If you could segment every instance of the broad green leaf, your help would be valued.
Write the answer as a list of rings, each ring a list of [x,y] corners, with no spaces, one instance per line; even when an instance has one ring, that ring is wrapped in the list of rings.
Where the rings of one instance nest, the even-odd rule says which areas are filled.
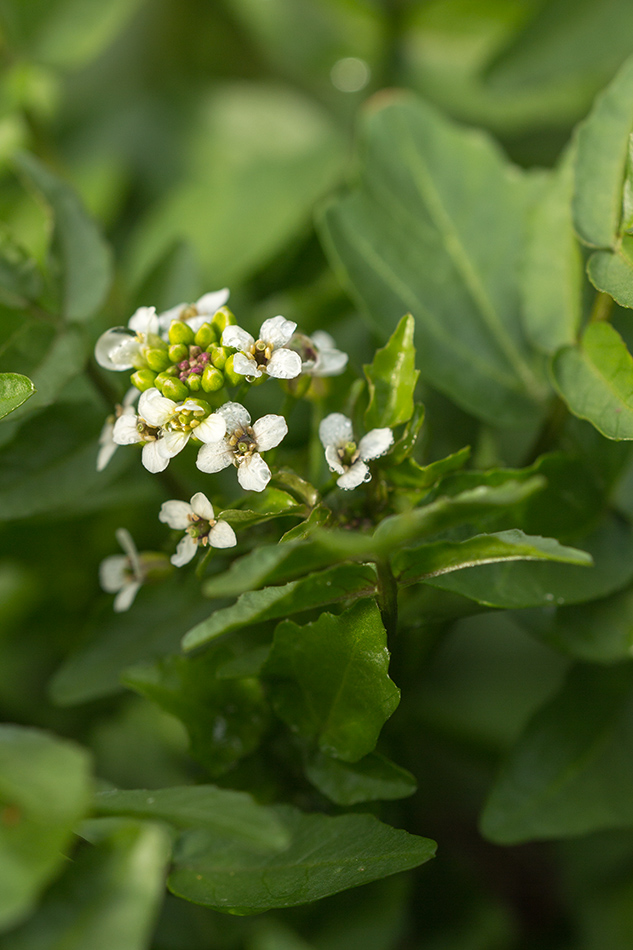
[[[606,292],[622,307],[633,308],[633,237],[629,234],[625,234],[618,241],[614,251],[595,251],[590,258],[587,265],[587,273],[593,285],[600,291]]]
[[[575,343],[582,317],[583,263],[578,242],[573,227],[571,204],[574,183],[573,170],[574,150],[567,150],[563,160],[543,189],[528,220],[527,244],[521,282],[525,313],[524,322],[527,335],[535,347],[547,353],[552,353],[561,346]]]
[[[62,298],[61,305],[63,316],[70,322],[84,322],[94,314],[105,300],[111,281],[111,261],[109,249],[94,223],[88,216],[75,192],[64,182],[55,176],[38,159],[27,153],[21,153],[16,159],[18,169],[26,176],[41,195],[50,209],[53,220],[53,235],[51,251],[58,267]]]
[[[415,793],[417,786],[414,776],[379,753],[373,752],[355,763],[343,762],[318,752],[309,758],[304,767],[305,774],[316,788],[338,805],[347,806],[369,801],[398,799],[407,797]]]
[[[575,416],[590,421],[605,437],[616,440],[633,440],[633,359],[620,335],[609,323],[597,322],[589,325],[579,346],[565,347],[558,351],[553,360],[552,373],[557,389]]]
[[[65,861],[64,852],[70,845],[73,828],[89,809],[91,794],[90,768],[88,754],[80,747],[36,729],[19,726],[0,725],[0,931],[15,926],[31,910],[41,891],[60,870]]]
[[[247,625],[284,617],[307,610],[357,597],[366,597],[374,593],[376,588],[376,571],[369,565],[347,565],[343,564],[284,585],[242,594],[235,605],[216,611],[186,634],[182,643],[184,650],[196,648],[222,635]]]
[[[0,373],[0,419],[12,412],[25,402],[27,399],[35,393],[35,388],[31,380],[27,377],[20,374],[12,373]]]
[[[630,664],[606,668],[580,666],[573,669],[562,691],[535,716],[510,756],[490,795],[481,819],[482,832],[496,843],[511,844],[538,838],[564,837],[633,824],[633,799],[630,794],[633,777],[633,674]]]
[[[218,657],[214,650],[210,649],[198,657],[167,656],[151,664],[140,665],[127,670],[122,676],[123,683],[159,705],[163,709],[181,720],[189,734],[191,755],[204,766],[212,777],[219,776],[258,746],[269,722],[269,711],[261,685],[257,679],[219,679],[216,675]]]
[[[622,196],[630,133],[633,128],[633,58],[628,58],[608,87],[597,99],[591,113],[578,129],[577,139],[574,200],[573,204],[575,225],[581,239],[588,245],[599,248],[612,248],[619,230],[622,212]]]
[[[392,467],[399,466],[402,462],[410,457],[416,445],[425,417],[425,407],[420,403],[415,403],[412,417],[408,422],[403,433],[395,442],[389,453],[389,461]]]
[[[392,428],[409,420],[415,411],[413,397],[420,371],[415,369],[415,350],[414,341],[415,321],[410,313],[402,318],[385,346],[377,351],[371,364],[363,367],[368,384],[369,402],[363,418],[367,429],[386,427]]]
[[[423,378],[471,413],[495,426],[528,425],[538,418],[546,389],[523,333],[516,273],[523,251],[525,215],[534,190],[533,182],[507,163],[493,141],[482,133],[457,127],[422,102],[394,93],[370,102],[363,127],[364,147],[361,184],[353,193],[328,206],[322,220],[327,250],[382,333],[393,328],[404,313],[411,312],[416,320],[419,361]]]
[[[94,808],[97,814],[108,816],[117,816],[121,815],[159,821],[166,821],[178,828],[204,828],[225,838],[233,838],[237,845],[267,850],[277,850],[285,848],[289,843],[288,835],[283,825],[271,810],[256,803],[252,796],[244,792],[207,785],[200,785],[144,790],[110,790],[99,792],[95,795]]]
[[[555,539],[529,536],[518,530],[509,531],[477,536],[462,542],[440,541],[396,553],[392,561],[392,568],[399,582],[404,585],[415,583],[423,579],[469,568],[479,564],[490,564],[501,561],[520,560],[545,560],[589,566],[592,562],[590,555],[583,551],[561,545]]]
[[[512,609],[529,607],[583,603],[608,595],[626,586],[633,577],[633,537],[628,525],[616,519],[608,520],[591,536],[581,542],[595,563],[590,567],[581,565],[526,562],[510,562],[476,566],[424,582],[432,586],[470,598],[486,606]]]
[[[280,854],[258,855],[194,834],[185,837],[174,856],[175,868],[168,880],[169,889],[176,895],[220,911],[241,914],[259,913],[277,907],[289,907],[307,903],[358,885],[418,866],[434,856],[436,843],[383,824],[371,815],[347,815],[333,817],[317,814],[303,814],[287,805],[275,809],[293,837],[290,847]]]
[[[277,713],[292,729],[308,739],[316,739],[322,752],[353,763],[373,751],[382,726],[398,705],[400,692],[388,676],[389,655],[384,628],[375,602],[368,599],[357,603],[338,616],[326,613],[313,623],[301,626],[289,621],[282,622],[276,629],[273,647],[264,672],[271,681],[272,702]]]
[[[170,856],[170,837],[166,829],[154,824],[127,821],[122,823],[94,845],[86,845],[79,849],[63,875],[48,892],[36,914],[22,927],[6,936],[3,950],[84,950],[146,950],[164,894],[164,879]]]
[[[388,470],[389,477],[396,485],[424,490],[430,488],[446,475],[463,467],[469,459],[471,451],[468,446],[455,453],[424,466],[420,465],[410,458],[405,460],[396,466]]]

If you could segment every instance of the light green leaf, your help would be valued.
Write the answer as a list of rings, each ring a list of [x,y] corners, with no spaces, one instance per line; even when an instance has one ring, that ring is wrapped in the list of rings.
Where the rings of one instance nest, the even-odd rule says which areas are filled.
[[[292,834],[292,843],[284,853],[262,856],[238,849],[233,846],[192,834],[186,837],[174,856],[175,868],[168,881],[169,888],[176,895],[220,911],[241,914],[259,913],[274,908],[300,905],[420,865],[434,856],[435,842],[383,825],[371,815],[348,815],[333,817],[317,814],[304,814],[288,806],[280,806],[275,810]]]
[[[597,322],[589,325],[578,347],[563,347],[555,356],[552,363],[552,373],[557,388],[573,414],[592,423],[607,438],[618,440],[633,440],[633,359],[620,335],[609,323]]]
[[[419,465],[413,458],[406,459],[388,470],[389,478],[393,480],[394,484],[403,487],[409,487],[421,490],[430,488],[446,475],[462,468],[469,459],[471,452],[470,447],[467,446],[457,452],[424,466]]]
[[[65,872],[45,896],[41,906],[33,917],[21,928],[6,936],[3,950],[82,950],[146,950],[164,894],[164,878],[170,855],[170,837],[166,829],[156,825],[127,821],[122,823],[94,845],[86,845],[74,855]]]
[[[414,339],[415,321],[410,313],[402,318],[385,346],[377,351],[371,364],[363,367],[368,384],[369,402],[363,418],[367,429],[386,427],[392,428],[409,420],[414,412],[413,396],[419,375],[419,371],[415,369],[415,352]]]
[[[592,283],[598,290],[609,294],[622,307],[633,308],[633,237],[626,233],[618,241],[614,251],[595,251],[591,256],[587,265],[587,273]]]
[[[316,788],[338,805],[347,806],[369,801],[400,799],[414,794],[417,789],[416,781],[413,775],[377,752],[373,752],[354,763],[344,762],[317,752],[307,762],[304,767],[305,774]]]
[[[376,588],[376,571],[369,565],[342,564],[318,574],[314,574],[287,584],[242,594],[235,605],[216,611],[186,634],[182,643],[184,650],[196,648],[220,636],[244,626],[282,617],[353,598],[366,597],[374,593]]]
[[[105,300],[111,281],[111,258],[109,249],[94,223],[88,216],[75,192],[32,155],[24,152],[16,157],[17,168],[31,181],[50,209],[53,220],[53,235],[51,252],[58,266],[62,300],[61,307],[63,315],[69,322],[84,322],[94,314]]]
[[[91,790],[89,757],[85,751],[71,743],[35,729],[20,726],[0,725],[0,931],[17,925],[32,908],[40,892],[59,871],[65,860],[63,852],[70,844],[73,827],[85,814],[90,804]]]
[[[386,643],[386,633],[374,600],[363,600],[337,616],[325,612],[315,623],[300,626],[290,621],[282,622],[276,629],[272,650],[264,671],[265,676],[272,680],[271,693],[275,710],[291,729],[310,739],[316,739],[322,752],[353,763],[373,751],[382,726],[398,705],[400,692],[388,676],[389,654]]]
[[[108,816],[124,815],[139,818],[168,822],[179,828],[204,828],[225,838],[233,838],[237,845],[266,850],[277,850],[285,848],[289,843],[288,833],[283,825],[271,810],[256,803],[252,796],[244,792],[207,785],[200,785],[144,790],[108,790],[95,794],[94,807],[97,814]]]
[[[459,128],[422,102],[393,93],[369,104],[363,128],[364,148],[361,185],[351,194],[329,205],[323,216],[323,232],[328,253],[382,333],[393,328],[403,313],[411,312],[416,320],[419,361],[423,378],[469,412],[496,426],[528,425],[538,418],[547,391],[522,330],[516,272],[522,255],[526,212],[534,191],[533,181],[509,165],[492,140],[481,133]],[[475,220],[482,230],[472,229]]]
[[[20,374],[12,373],[0,373],[0,419],[12,412],[25,402],[28,398],[34,394],[36,390],[31,380],[27,377]]]
[[[573,669],[562,691],[536,715],[513,751],[490,795],[481,819],[482,832],[495,843],[512,844],[538,838],[565,837],[633,824],[633,800],[630,791],[633,780],[633,672],[629,664],[606,668],[581,666]]]

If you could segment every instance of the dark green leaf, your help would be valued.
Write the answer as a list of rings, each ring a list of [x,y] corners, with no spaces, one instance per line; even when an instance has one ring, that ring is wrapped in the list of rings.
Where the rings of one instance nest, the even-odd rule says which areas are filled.
[[[20,374],[12,373],[0,373],[0,419],[4,417],[16,409],[35,393],[35,388],[29,378]]]
[[[292,842],[288,850],[279,854],[258,856],[230,845],[206,840],[200,835],[189,834],[175,855],[175,868],[168,881],[169,889],[177,895],[220,911],[242,914],[257,913],[277,907],[289,907],[310,902],[352,887],[418,866],[434,856],[435,842],[383,825],[370,815],[347,815],[336,817],[314,814],[307,815],[286,806],[275,809],[292,834]]]
[[[387,470],[390,479],[398,486],[415,488],[421,490],[428,489],[446,475],[463,467],[469,459],[471,451],[468,446],[455,453],[424,466],[419,465],[412,459],[408,459],[395,467]]]
[[[419,375],[419,371],[415,369],[415,352],[414,339],[415,321],[411,313],[402,318],[384,348],[377,350],[371,365],[363,366],[368,385],[369,402],[363,418],[367,429],[386,427],[392,428],[409,420],[413,414],[414,408],[413,396]]]
[[[344,762],[317,752],[307,762],[304,768],[307,776],[316,788],[338,805],[347,806],[369,801],[398,799],[410,796],[416,791],[417,785],[413,775],[378,753],[373,752],[355,763]]]
[[[386,643],[386,633],[374,600],[363,600],[337,616],[325,612],[315,623],[300,626],[290,621],[281,622],[276,630],[272,651],[264,673],[272,680],[272,699],[276,712],[293,730],[310,739],[316,739],[322,752],[353,763],[373,751],[382,726],[398,705],[400,692],[388,676],[389,654]]]
[[[18,309],[27,308],[31,302],[36,301],[42,291],[42,280],[35,261],[12,238],[8,232],[0,229],[0,301],[9,307]]]

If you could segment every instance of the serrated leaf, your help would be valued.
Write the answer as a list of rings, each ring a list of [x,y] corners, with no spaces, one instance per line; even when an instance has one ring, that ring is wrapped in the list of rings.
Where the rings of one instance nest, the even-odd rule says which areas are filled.
[[[31,380],[27,377],[20,374],[12,373],[0,373],[0,420],[23,404],[27,399],[35,393],[35,388]]]
[[[482,833],[497,843],[512,844],[538,838],[566,837],[631,824],[633,820],[633,799],[630,794],[633,775],[633,672],[628,664],[605,669],[582,666],[573,669],[561,692],[536,715],[512,752],[490,795],[481,819]]]
[[[338,805],[348,806],[369,801],[400,799],[414,794],[417,789],[417,784],[413,775],[377,752],[372,752],[356,763],[343,762],[318,752],[309,758],[304,767],[305,774],[316,788]]]
[[[352,598],[366,597],[376,592],[376,571],[369,565],[347,565],[343,564],[318,574],[311,574],[304,578],[284,585],[242,594],[235,605],[216,611],[186,634],[182,642],[184,650],[193,649],[232,631],[248,625],[279,618]]]
[[[556,387],[574,415],[587,420],[608,438],[616,440],[633,440],[633,359],[620,335],[609,323],[597,322],[589,325],[578,346],[562,348],[553,358],[552,372]]]
[[[49,206],[53,217],[53,235],[51,251],[57,261],[61,285],[63,317],[70,322],[84,322],[94,314],[105,300],[111,281],[111,258],[109,249],[94,223],[88,216],[75,192],[37,159],[28,153],[21,153],[15,158],[18,169],[25,174]]]
[[[371,364],[363,366],[368,385],[369,402],[363,418],[367,429],[387,427],[392,428],[409,420],[415,411],[413,397],[420,371],[415,369],[415,351],[414,340],[415,322],[412,315],[408,314],[402,318],[385,346],[377,351]]]
[[[284,826],[270,809],[256,803],[252,796],[245,792],[208,785],[198,785],[145,790],[110,790],[99,792],[94,797],[94,808],[97,814],[108,816],[122,815],[151,820],[166,821],[178,828],[204,828],[225,838],[233,838],[237,845],[266,850],[270,849],[277,850],[285,848],[289,843],[289,836]]]
[[[373,600],[363,600],[337,616],[325,612],[315,623],[300,626],[290,621],[281,622],[276,629],[272,650],[263,674],[271,680],[272,703],[277,713],[293,731],[317,742],[322,752],[352,763],[373,751],[382,726],[398,705],[400,692],[388,676],[389,655],[385,631],[378,608]]]
[[[307,815],[287,806],[279,806],[276,811],[291,833],[292,843],[286,851],[279,854],[260,856],[193,835],[185,838],[175,855],[175,868],[168,881],[169,889],[178,896],[221,911],[242,914],[258,913],[274,908],[300,905],[420,865],[434,856],[435,842],[383,825],[371,815],[347,815],[336,817],[314,814]]]

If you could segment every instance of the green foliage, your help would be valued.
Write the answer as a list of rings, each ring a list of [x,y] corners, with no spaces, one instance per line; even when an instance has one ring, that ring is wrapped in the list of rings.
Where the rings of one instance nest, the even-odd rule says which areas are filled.
[[[413,318],[410,314],[402,318],[384,349],[377,351],[372,364],[364,368],[369,390],[369,402],[364,418],[367,429],[386,426],[393,427],[409,421],[414,411],[414,391],[420,373],[415,368],[415,348],[413,343],[415,326]]]
[[[35,388],[30,380],[26,377],[22,375],[14,373],[2,373],[0,376],[0,419],[4,417],[15,410],[34,394]]]

